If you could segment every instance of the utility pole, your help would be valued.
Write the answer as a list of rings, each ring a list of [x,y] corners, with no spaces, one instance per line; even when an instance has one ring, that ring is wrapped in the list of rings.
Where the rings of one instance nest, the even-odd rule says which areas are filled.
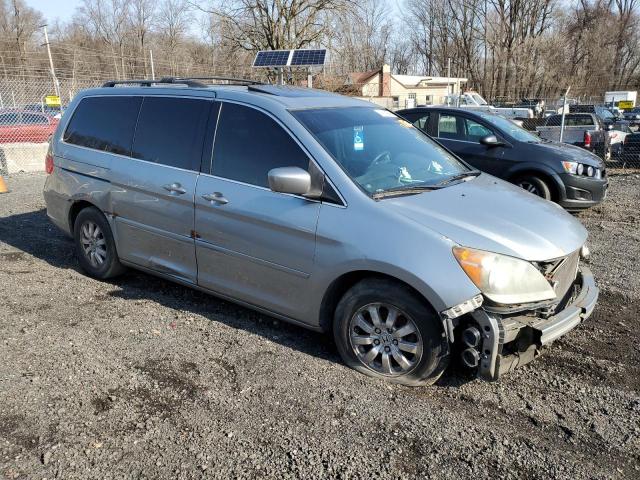
[[[564,94],[562,111],[560,132],[559,141],[561,144],[563,141],[563,137],[565,121],[565,114],[567,103],[567,97],[569,93],[570,89],[570,85]]]
[[[153,53],[151,49],[150,48],[149,54],[150,52],[150,58],[151,72],[152,80],[155,80],[155,71],[154,66]]]
[[[54,85],[54,89],[56,94],[56,96],[60,97],[59,84],[55,72],[48,36],[47,28],[47,24],[43,24],[41,27],[44,32],[45,44],[47,48],[48,56],[50,65],[51,73]]]

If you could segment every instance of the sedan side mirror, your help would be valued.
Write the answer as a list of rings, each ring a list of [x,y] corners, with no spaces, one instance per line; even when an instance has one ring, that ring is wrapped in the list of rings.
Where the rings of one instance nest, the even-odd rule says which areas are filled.
[[[308,171],[298,167],[280,167],[272,169],[268,173],[268,180],[270,189],[275,192],[302,195],[307,194],[311,188],[311,177]]]
[[[479,142],[484,145],[488,147],[492,147],[501,146],[504,144],[494,135],[488,135],[481,138],[480,138]]]

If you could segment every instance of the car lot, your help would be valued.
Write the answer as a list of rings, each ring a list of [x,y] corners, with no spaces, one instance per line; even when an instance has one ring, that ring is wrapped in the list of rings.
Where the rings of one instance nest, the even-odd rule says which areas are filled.
[[[636,339],[640,321],[640,276],[637,268],[640,251],[640,174],[612,175],[608,200],[579,216],[590,231],[591,265],[602,289],[600,302],[591,320],[552,346],[540,359],[492,384],[472,380],[459,373],[446,375],[435,387],[411,389],[370,380],[341,364],[331,339],[135,271],[107,284],[82,275],[72,252],[72,243],[47,222],[41,193],[44,175],[18,175],[7,179],[12,193],[0,196],[0,384],[0,473],[8,478],[217,478],[437,477],[484,478],[639,478],[640,470],[640,348]]]

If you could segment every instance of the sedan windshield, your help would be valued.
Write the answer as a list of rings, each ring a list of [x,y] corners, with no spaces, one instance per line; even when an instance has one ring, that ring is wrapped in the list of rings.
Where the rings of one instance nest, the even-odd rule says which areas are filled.
[[[363,107],[349,107],[301,110],[291,112],[316,138],[357,184],[369,194],[402,189],[411,190],[445,185],[449,179],[454,179],[471,170],[412,125],[386,110]]]
[[[503,131],[517,141],[532,143],[538,143],[542,141],[540,137],[524,129],[516,124],[512,121],[498,115],[486,114],[479,114],[481,117],[492,125]]]

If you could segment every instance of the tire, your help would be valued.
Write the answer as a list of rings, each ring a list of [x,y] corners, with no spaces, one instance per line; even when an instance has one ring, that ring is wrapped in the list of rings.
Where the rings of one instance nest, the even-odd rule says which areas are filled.
[[[96,207],[89,207],[80,211],[74,223],[74,238],[76,254],[81,267],[89,276],[102,280],[114,277],[123,273],[125,269],[120,263],[109,224],[104,215]]]
[[[517,185],[533,194],[538,196],[546,200],[551,200],[551,191],[549,187],[545,181],[533,175],[528,175],[518,178],[514,183]]]
[[[390,280],[373,278],[363,280],[348,290],[338,304],[335,313],[333,326],[334,338],[339,352],[345,364],[361,373],[371,377],[409,386],[421,386],[433,384],[439,379],[447,367],[449,359],[448,341],[438,316],[424,300],[399,283]],[[385,321],[395,309],[395,320],[388,331]],[[365,328],[361,327],[360,316],[366,322]],[[373,311],[377,312],[378,321],[374,321]],[[368,358],[373,359],[366,364]],[[384,328],[377,328],[376,324]]]

